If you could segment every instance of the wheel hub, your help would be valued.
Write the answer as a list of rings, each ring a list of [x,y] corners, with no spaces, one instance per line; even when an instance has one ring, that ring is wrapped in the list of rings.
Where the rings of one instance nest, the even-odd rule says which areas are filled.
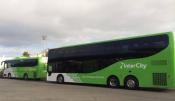
[[[110,82],[110,86],[114,87],[117,86],[117,81],[115,79],[111,79]]]
[[[61,77],[59,77],[58,80],[59,83],[62,83],[63,78]]]
[[[127,86],[130,88],[134,88],[135,86],[135,81],[133,80],[128,80],[127,82]]]

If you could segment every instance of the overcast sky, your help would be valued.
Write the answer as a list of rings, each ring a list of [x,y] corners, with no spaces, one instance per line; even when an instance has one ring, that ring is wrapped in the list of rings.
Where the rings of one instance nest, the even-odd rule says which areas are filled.
[[[118,39],[118,38],[152,33],[172,31],[175,31],[175,0],[0,0],[0,56],[18,56],[22,54],[22,52],[26,50],[32,53],[37,53],[43,49],[42,35],[47,35],[46,47],[53,48],[75,44],[80,44],[98,41],[114,39]]]

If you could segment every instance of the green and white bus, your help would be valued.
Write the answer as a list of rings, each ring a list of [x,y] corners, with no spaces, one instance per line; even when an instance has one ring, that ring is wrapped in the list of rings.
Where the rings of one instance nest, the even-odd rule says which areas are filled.
[[[60,83],[69,82],[77,83],[94,84],[98,84],[107,85],[110,87],[116,87],[123,86],[129,89],[135,89],[139,87],[171,88],[175,87],[175,35],[171,32],[167,32],[163,33],[151,34],[148,35],[129,38],[102,42],[67,47],[52,49],[49,50],[48,57],[48,70],[47,81],[52,81]]]
[[[4,67],[3,73],[3,77],[8,78],[13,78],[26,79],[24,80],[31,79],[46,79],[47,71],[47,58],[45,57],[17,57],[17,58],[9,60],[3,61]]]

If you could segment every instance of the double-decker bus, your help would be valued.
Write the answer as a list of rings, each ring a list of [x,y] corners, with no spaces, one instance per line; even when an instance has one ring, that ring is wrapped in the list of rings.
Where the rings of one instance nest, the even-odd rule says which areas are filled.
[[[47,69],[48,73],[47,77],[47,81],[51,81],[59,83],[70,82],[76,83],[95,84],[99,84],[106,85],[110,87],[116,87],[123,86],[129,89],[136,89],[139,87],[143,87],[170,88],[175,87],[175,49],[175,35],[171,32],[164,32],[166,33],[149,34],[149,35],[127,38],[126,39],[112,40],[103,42],[93,43],[81,45],[66,47],[50,49],[48,55],[48,67]]]
[[[8,78],[16,78],[28,80],[29,79],[45,79],[47,74],[47,58],[45,57],[17,57],[17,58],[9,60],[3,61],[4,67],[3,73],[3,77]]]

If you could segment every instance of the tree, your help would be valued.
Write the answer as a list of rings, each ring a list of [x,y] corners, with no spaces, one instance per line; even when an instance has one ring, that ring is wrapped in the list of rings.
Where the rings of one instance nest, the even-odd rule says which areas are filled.
[[[23,56],[27,57],[31,57],[30,56],[29,52],[25,51],[23,52]]]

